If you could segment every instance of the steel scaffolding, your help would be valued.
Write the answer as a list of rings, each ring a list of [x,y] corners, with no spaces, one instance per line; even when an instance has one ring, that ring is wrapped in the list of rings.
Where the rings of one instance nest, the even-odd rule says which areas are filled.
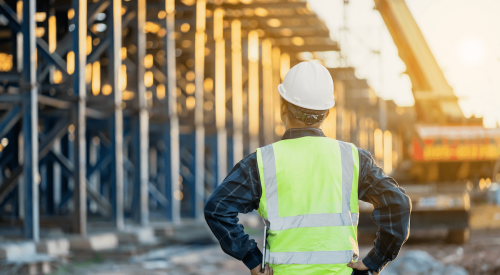
[[[224,178],[232,166],[258,147],[279,139],[284,129],[280,121],[280,105],[277,87],[290,67],[301,61],[299,52],[338,51],[337,44],[329,38],[329,30],[304,1],[239,2],[216,0],[124,0],[74,0],[70,1],[0,0],[0,13],[5,20],[0,20],[0,29],[11,31],[10,39],[0,39],[0,53],[12,60],[0,70],[0,223],[7,226],[24,227],[24,237],[38,241],[40,228],[56,226],[75,233],[86,234],[88,220],[107,221],[121,231],[129,222],[145,226],[153,219],[177,222],[184,218],[202,219],[204,201]],[[356,142],[369,144],[368,131],[359,134],[355,129],[377,129],[375,113],[363,114],[353,118],[353,124],[362,126],[339,130],[341,118],[348,116],[343,108],[356,114],[345,91],[336,111],[337,122],[330,120],[327,129],[339,137],[361,137]],[[338,91],[347,83],[345,70],[332,71]]]

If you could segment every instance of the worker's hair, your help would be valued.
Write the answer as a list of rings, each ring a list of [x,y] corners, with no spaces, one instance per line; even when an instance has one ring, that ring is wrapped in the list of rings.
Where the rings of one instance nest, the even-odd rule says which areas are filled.
[[[293,104],[287,101],[283,98],[280,99],[282,99],[282,103],[286,106],[288,112],[295,118],[307,124],[307,125],[311,125],[322,122],[326,117],[328,110],[313,110],[300,107]]]

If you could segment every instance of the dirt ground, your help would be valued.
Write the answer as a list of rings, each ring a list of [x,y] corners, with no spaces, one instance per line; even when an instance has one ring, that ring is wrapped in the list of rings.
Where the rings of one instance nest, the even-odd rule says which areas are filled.
[[[240,262],[226,255],[217,244],[199,246],[178,246],[155,250],[143,256],[120,262],[103,259],[99,261],[75,262],[61,267],[53,274],[72,274],[85,275],[89,274],[106,275],[154,274],[185,275],[232,275],[249,274],[248,269]],[[445,264],[454,264],[464,267],[472,275],[500,274],[500,230],[495,231],[472,231],[469,244],[462,245],[447,244],[441,238],[411,240],[403,248],[400,255],[412,250],[422,250],[427,252],[437,259]],[[360,251],[361,256],[365,255],[371,248],[370,244],[361,244]]]

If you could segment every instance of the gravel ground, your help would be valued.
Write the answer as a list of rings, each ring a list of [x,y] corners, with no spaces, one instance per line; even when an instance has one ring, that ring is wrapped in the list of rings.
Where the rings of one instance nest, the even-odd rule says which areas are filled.
[[[442,240],[426,241],[423,243],[418,243],[411,241],[402,248],[402,254],[409,250],[422,250],[427,252],[435,258],[445,264],[453,264],[464,267],[468,271],[470,275],[500,275],[500,229],[493,231],[472,231],[470,242],[464,245],[459,245],[445,244]]]
[[[240,262],[224,254],[218,245],[208,245],[204,246],[175,246],[151,251],[147,254],[139,257],[134,257],[125,262],[112,262],[105,259],[98,262],[94,261],[81,262],[61,267],[55,274],[70,274],[85,275],[89,274],[106,275],[150,274],[187,275],[232,275],[249,274],[248,269]],[[454,264],[463,267],[472,275],[500,274],[500,230],[495,231],[480,231],[472,232],[470,244],[463,245],[453,245],[444,243],[441,239],[429,240],[411,240],[402,248],[401,255],[412,250],[422,250],[427,252],[437,260],[446,265]],[[372,246],[365,244],[360,247],[360,254],[365,255]]]

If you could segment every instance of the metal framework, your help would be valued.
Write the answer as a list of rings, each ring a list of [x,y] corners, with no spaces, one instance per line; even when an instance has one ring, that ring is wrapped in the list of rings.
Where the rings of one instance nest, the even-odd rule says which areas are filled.
[[[88,219],[111,221],[119,231],[129,223],[147,225],[151,219],[164,219],[177,222],[184,218],[202,219],[204,201],[224,178],[231,166],[258,147],[279,139],[284,129],[280,121],[280,99],[276,90],[289,68],[299,61],[297,53],[338,50],[337,44],[329,38],[326,26],[309,8],[305,1],[261,1],[249,4],[232,4],[217,0],[177,1],[173,0],[100,0],[96,1],[74,0],[69,1],[0,0],[0,13],[9,24],[0,28],[11,32],[11,38],[0,42],[0,58],[4,55],[12,59],[10,67],[0,72],[0,223],[24,227],[25,238],[38,240],[40,226],[58,226],[75,233],[86,234]],[[345,137],[338,129],[349,115],[337,108],[338,122],[327,124],[339,137]],[[366,122],[369,114],[354,117],[351,112],[352,125],[377,126]],[[359,142],[369,142],[360,137]],[[342,84],[345,79],[337,77]]]

